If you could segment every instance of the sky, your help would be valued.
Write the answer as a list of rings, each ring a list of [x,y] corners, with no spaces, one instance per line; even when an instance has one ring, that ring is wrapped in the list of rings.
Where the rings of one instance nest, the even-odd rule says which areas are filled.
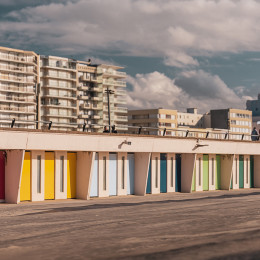
[[[197,107],[202,114],[212,109],[229,108],[246,108],[246,100],[256,99],[260,87],[260,0],[55,0],[0,0],[0,46],[29,50],[45,55],[61,56],[83,60],[91,58],[93,62],[120,65],[128,75],[127,80],[127,105],[129,109],[155,108],[159,107],[184,111],[189,107]]]

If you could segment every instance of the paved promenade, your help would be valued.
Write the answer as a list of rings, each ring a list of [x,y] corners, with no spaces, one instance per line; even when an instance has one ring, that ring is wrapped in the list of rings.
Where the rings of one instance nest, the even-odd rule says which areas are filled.
[[[88,201],[76,200],[43,202],[39,203],[22,203],[18,205],[0,204],[0,259],[71,259],[207,259],[260,259],[260,188],[251,190],[233,191],[200,192],[191,194],[172,194],[150,195],[143,197],[132,196],[128,197],[116,197],[107,199],[96,199]]]

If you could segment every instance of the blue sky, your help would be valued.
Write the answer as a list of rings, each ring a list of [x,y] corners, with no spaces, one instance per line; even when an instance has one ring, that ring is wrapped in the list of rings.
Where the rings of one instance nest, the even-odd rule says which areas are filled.
[[[260,89],[260,43],[259,21],[260,17],[260,2],[255,0],[104,0],[0,0],[0,45],[23,49],[33,50],[37,53],[83,59],[91,58],[97,62],[111,63],[124,66],[128,76],[128,95],[127,100],[129,108],[147,108],[162,107],[166,108],[184,110],[188,107],[198,107],[200,112],[205,112],[211,109],[220,108],[245,108],[245,102],[249,99],[255,99]]]

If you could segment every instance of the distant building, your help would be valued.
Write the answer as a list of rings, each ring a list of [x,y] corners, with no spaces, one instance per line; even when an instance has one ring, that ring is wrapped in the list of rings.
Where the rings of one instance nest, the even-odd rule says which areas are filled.
[[[253,127],[256,127],[259,131],[260,127],[260,92],[258,95],[258,99],[256,100],[248,100],[246,103],[247,109],[251,111],[252,111],[252,115],[253,117],[252,119],[253,123]]]
[[[229,108],[231,109],[224,109],[212,110],[210,111],[211,119],[211,126],[212,128],[221,129],[226,129],[228,130],[235,135],[238,134],[237,139],[241,139],[240,135],[243,134],[250,134],[252,130],[252,112],[248,110],[235,109]],[[251,137],[245,137],[248,139]]]
[[[129,127],[128,132],[131,133],[137,133],[138,131],[138,127],[142,126],[142,134],[153,135],[163,135],[164,129],[162,128],[173,129],[177,128],[177,110],[170,110],[159,108],[157,109],[135,110],[129,110],[128,113],[128,125],[133,127]],[[175,134],[171,131],[166,131],[166,135],[173,135]],[[161,128],[160,130],[157,128]]]

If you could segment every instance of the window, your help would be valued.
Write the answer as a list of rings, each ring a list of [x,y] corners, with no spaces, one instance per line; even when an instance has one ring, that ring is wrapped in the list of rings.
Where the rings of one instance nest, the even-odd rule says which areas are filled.
[[[103,160],[103,190],[106,190],[106,158],[104,155]]]
[[[63,192],[64,192],[64,156],[61,156],[60,159],[60,191]]]
[[[122,189],[125,189],[125,158],[123,155],[122,160],[122,172],[121,185]]]
[[[37,193],[41,193],[41,157],[39,154],[37,157]]]

